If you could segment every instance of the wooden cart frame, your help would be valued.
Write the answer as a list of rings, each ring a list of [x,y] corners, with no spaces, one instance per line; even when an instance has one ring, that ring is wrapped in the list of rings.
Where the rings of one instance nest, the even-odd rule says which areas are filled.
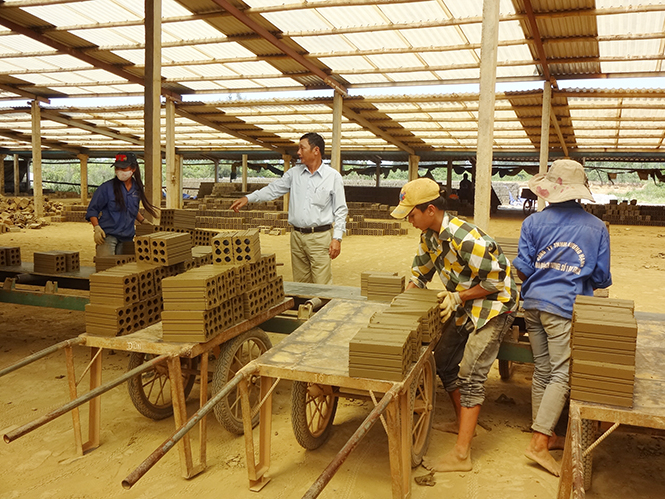
[[[332,300],[309,321],[275,347],[255,361],[254,371],[260,376],[261,400],[257,455],[251,424],[244,411],[245,427],[246,458],[250,489],[259,490],[268,483],[269,479],[266,475],[270,465],[272,405],[272,392],[279,381],[284,379],[340,388],[339,396],[344,396],[344,391],[368,392],[372,398],[378,393],[385,394],[383,399],[374,407],[378,418],[379,406],[385,406],[385,427],[388,437],[392,490],[393,498],[408,498],[411,493],[411,450],[413,435],[411,397],[412,382],[432,356],[434,344],[423,346],[417,360],[412,366],[404,380],[396,382],[348,376],[348,349],[349,341],[361,326],[365,326],[372,314],[385,308],[388,304],[342,300]],[[343,461],[343,450],[304,497],[315,497]],[[359,430],[362,434],[352,437],[347,445],[355,446],[368,427],[369,416]],[[244,405],[248,407],[246,380],[240,380],[240,387]],[[433,402],[428,409],[433,410]]]

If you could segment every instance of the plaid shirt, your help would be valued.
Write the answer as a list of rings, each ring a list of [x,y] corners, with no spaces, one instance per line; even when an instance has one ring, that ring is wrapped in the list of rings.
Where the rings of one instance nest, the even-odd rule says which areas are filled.
[[[430,229],[421,234],[418,252],[413,261],[411,282],[423,289],[437,271],[447,291],[463,291],[478,285],[492,293],[484,297],[465,302],[456,312],[456,325],[461,326],[470,317],[477,329],[482,327],[491,319],[501,314],[517,311],[518,293],[516,285],[511,276],[511,265],[496,242],[478,228],[456,217],[451,217],[445,213],[439,234]]]

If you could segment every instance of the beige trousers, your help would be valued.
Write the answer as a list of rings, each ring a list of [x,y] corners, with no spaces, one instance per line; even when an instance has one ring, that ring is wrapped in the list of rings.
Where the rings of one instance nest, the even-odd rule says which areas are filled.
[[[331,259],[329,255],[329,248],[332,238],[332,230],[328,231],[308,234],[304,234],[297,231],[292,231],[290,238],[293,278],[295,282],[300,282],[332,285],[332,272]]]

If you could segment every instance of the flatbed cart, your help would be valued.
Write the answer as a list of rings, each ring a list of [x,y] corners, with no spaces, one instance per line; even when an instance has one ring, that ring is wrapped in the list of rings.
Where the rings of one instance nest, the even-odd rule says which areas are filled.
[[[204,405],[208,399],[209,355],[215,352],[217,359],[212,380],[213,390],[222,386],[247,364],[272,347],[269,338],[258,326],[293,306],[293,299],[287,297],[282,302],[255,316],[231,327],[204,343],[179,343],[162,341],[162,326],[161,322],[131,334],[115,337],[106,337],[84,334],[48,348],[0,371],[0,377],[61,349],[65,350],[68,382],[71,401],[63,406],[4,435],[4,440],[8,443],[68,412],[72,412],[76,450],[79,455],[100,445],[101,412],[101,394],[127,381],[132,401],[139,412],[153,419],[162,419],[173,414],[177,429],[187,420],[186,401],[198,374],[200,378],[200,404]],[[204,417],[199,423],[200,441],[199,465],[194,465],[189,438],[185,438],[178,444],[183,477],[190,478],[206,468],[206,421]],[[244,427],[239,394],[230,392],[215,408],[217,418],[228,430],[242,434]],[[103,348],[131,352],[128,373],[102,385],[102,353]],[[91,360],[78,381],[90,372],[90,391],[79,397],[77,393],[77,379],[74,367],[72,346],[91,347]],[[248,389],[249,409],[248,417],[252,424],[258,424],[258,384],[250,381]],[[89,401],[88,442],[83,442],[78,407]]]

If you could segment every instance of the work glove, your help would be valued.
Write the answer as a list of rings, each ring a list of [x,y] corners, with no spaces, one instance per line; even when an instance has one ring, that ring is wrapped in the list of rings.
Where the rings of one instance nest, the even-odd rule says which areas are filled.
[[[96,225],[95,227],[94,225],[94,240],[96,245],[101,245],[104,243],[106,235],[104,231],[101,227],[100,225]]]
[[[139,224],[144,225],[150,225],[148,226],[154,225],[145,218],[139,222]]]
[[[454,311],[463,303],[461,298],[459,292],[444,291],[437,294],[437,297],[439,302],[440,314],[441,322],[444,323],[448,320]]]

